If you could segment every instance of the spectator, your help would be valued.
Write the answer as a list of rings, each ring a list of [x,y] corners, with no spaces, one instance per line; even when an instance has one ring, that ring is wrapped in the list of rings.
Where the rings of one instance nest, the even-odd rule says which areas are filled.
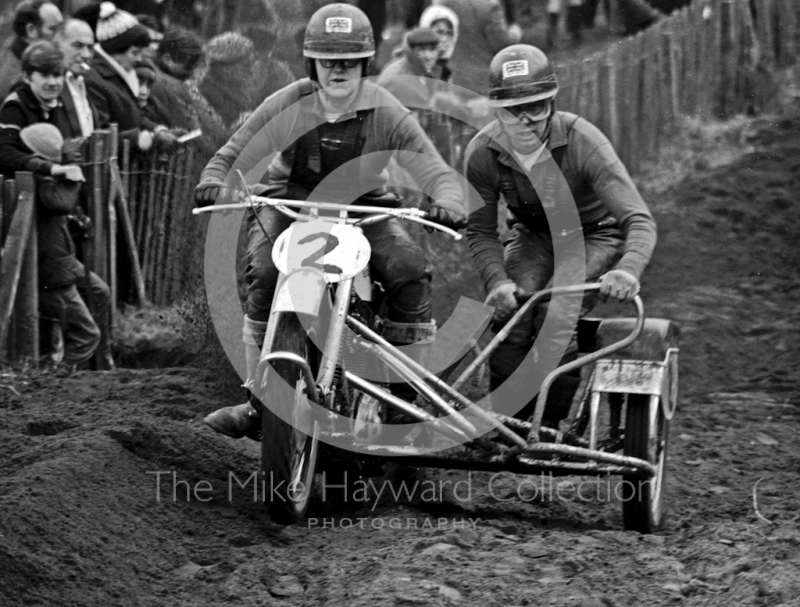
[[[189,81],[202,61],[204,53],[200,40],[193,32],[176,26],[169,26],[154,58],[157,69],[152,89],[152,98],[164,113],[167,126],[188,131],[200,127],[196,107],[197,102],[192,93]]]
[[[58,125],[63,136],[68,142],[90,137],[98,121],[97,112],[89,99],[85,81],[85,77],[90,68],[89,63],[93,58],[94,35],[90,27],[86,22],[76,19],[68,19],[57,36],[56,40],[65,57],[65,85],[61,94],[61,99],[67,119],[63,124]],[[77,157],[70,155],[68,160],[77,161]]]
[[[515,24],[508,27],[503,8],[499,0],[434,0],[432,5],[449,7],[458,17],[461,40],[469,40],[469,44],[456,45],[449,65],[453,71],[453,83],[479,94],[485,93],[489,74],[489,65],[495,53],[509,45],[516,43],[521,39],[521,28]]]
[[[78,367],[86,366],[98,347],[102,348],[103,368],[114,369],[108,336],[110,295],[108,286],[95,273],[88,273],[75,254],[75,247],[68,228],[68,215],[77,211],[81,181],[69,180],[81,173],[79,166],[67,165],[73,174],[58,178],[37,176],[37,224],[39,299],[40,312],[43,318],[56,322],[60,326],[64,344],[64,363]],[[30,153],[42,162],[58,165],[62,162],[61,149],[64,141],[60,132],[53,124],[35,123],[20,130],[20,139]],[[92,302],[94,316],[86,304],[87,300]]]
[[[168,122],[163,111],[158,102],[151,94],[151,90],[157,76],[157,69],[154,63],[150,59],[143,57],[135,63],[135,69],[139,83],[138,105],[143,117],[153,122],[168,125]]]
[[[248,104],[252,110],[259,106],[263,100],[297,79],[288,64],[276,56],[274,50],[281,44],[277,37],[277,29],[271,23],[263,24],[258,23],[247,26],[243,29],[242,34],[251,40],[254,46],[254,63],[252,69],[252,73],[260,75],[256,78],[252,78],[248,81],[251,85],[248,89]]]
[[[584,0],[567,0],[567,31],[571,37],[572,44],[576,46],[582,42],[582,27],[586,19],[584,11],[588,11],[588,7],[584,6]],[[548,0],[547,5],[548,22],[547,27],[547,48],[552,49],[556,47],[557,39],[558,27],[562,10],[562,0]],[[592,5],[596,9],[596,5]]]
[[[431,28],[420,27],[406,34],[402,48],[396,59],[385,67],[377,82],[397,97],[404,105],[417,112],[431,109],[433,96],[435,92],[433,81],[439,55],[439,37]]]
[[[137,14],[135,16],[139,23],[147,29],[150,39],[150,44],[148,48],[149,54],[154,56],[158,50],[160,44],[164,37],[165,29],[163,23],[151,15],[147,14]]]
[[[24,0],[17,5],[13,23],[14,36],[0,53],[0,98],[6,97],[13,84],[19,79],[21,71],[21,60],[22,54],[28,45],[38,40],[52,40],[63,20],[62,14],[56,5],[48,0]]]
[[[164,37],[153,60],[157,68],[151,91],[151,102],[157,108],[166,125],[176,132],[200,129],[204,135],[201,147],[209,156],[224,143],[227,133],[222,120],[214,109],[200,92],[194,79],[198,68],[203,64],[205,53],[198,37],[192,31],[176,26],[171,26],[166,29]],[[253,73],[260,73],[257,69]]]
[[[450,122],[446,114],[458,113],[460,104],[458,99],[440,90],[441,78],[441,70],[438,65],[440,42],[439,36],[430,28],[420,27],[406,34],[403,46],[397,58],[385,68],[378,81],[382,86],[388,90],[413,112],[446,162],[451,160]]]
[[[59,100],[64,84],[64,53],[52,43],[43,41],[30,45],[22,54],[22,79],[16,84],[0,108],[0,169],[5,177],[13,179],[15,171],[30,171],[37,175],[60,177],[75,175],[74,167],[67,167],[32,154],[20,138],[20,131],[27,126],[40,122],[47,122],[55,125],[64,120],[63,107]]]
[[[128,138],[136,148],[143,151],[150,149],[154,141],[167,144],[175,138],[168,133],[166,126],[156,124],[142,117],[138,107],[138,81],[134,67],[135,62],[141,58],[143,50],[149,45],[150,40],[146,29],[129,13],[119,10],[110,2],[102,2],[95,34],[98,42],[86,82],[90,99],[97,109],[100,125],[103,129],[112,123],[117,123],[121,141]]]
[[[457,15],[450,9],[444,6],[431,6],[424,11],[420,19],[420,27],[429,27],[438,35],[440,42],[439,48],[440,54],[437,63],[436,77],[449,83],[452,78],[452,71],[449,66],[450,61],[453,55],[458,38],[459,24]]]

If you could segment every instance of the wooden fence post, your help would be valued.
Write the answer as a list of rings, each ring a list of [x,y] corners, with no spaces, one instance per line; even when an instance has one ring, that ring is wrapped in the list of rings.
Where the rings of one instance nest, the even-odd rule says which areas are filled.
[[[103,181],[104,177],[103,164],[105,160],[105,144],[107,131],[97,131],[93,133],[91,137],[91,205],[90,214],[93,226],[93,234],[91,270],[108,283],[107,246],[106,248],[107,232],[106,220],[104,211],[105,206]]]
[[[3,187],[3,209],[5,232],[3,235],[3,241],[5,247],[8,242],[8,236],[11,232],[11,227],[17,202],[16,183],[12,178],[4,182]],[[18,356],[17,341],[17,334],[16,330],[12,330],[16,325],[16,315],[14,314],[13,305],[15,298],[11,298],[10,303],[11,313],[6,331],[6,340],[0,339],[0,347],[4,342],[6,346],[5,353],[9,359],[16,360]],[[0,291],[2,291],[2,285],[7,283],[0,281]],[[9,245],[9,252],[11,248]]]
[[[15,182],[7,181],[5,185],[4,209],[10,206],[8,195],[13,194],[15,204],[3,249],[4,253],[0,261],[0,347],[5,345],[11,323],[11,316],[20,286],[21,276],[28,252],[28,245],[31,240],[35,200],[32,173],[16,173]],[[36,327],[31,330],[35,332],[36,340],[35,346],[38,361],[38,293],[38,285],[35,286],[37,310],[30,311],[35,315]],[[31,322],[32,318],[27,311],[22,310],[23,325]],[[19,344],[21,352],[30,352],[30,345]],[[0,356],[5,357],[6,352],[4,347],[0,352]],[[22,331],[23,336],[26,332],[30,335],[30,331]],[[39,281],[35,274],[32,279]],[[20,353],[12,349],[13,354]]]
[[[108,237],[107,241],[108,251],[108,283],[110,291],[109,328],[113,327],[119,299],[119,291],[118,252],[117,248],[118,238],[118,221],[115,203],[117,195],[112,173],[109,167],[117,162],[119,140],[117,124],[111,124],[106,141],[106,159],[104,165],[107,186],[106,205],[106,211],[108,219]]]
[[[23,262],[20,273],[18,290],[15,304],[16,312],[19,355],[20,360],[31,362],[33,366],[38,367],[40,346],[39,339],[39,300],[37,220],[35,186],[32,173],[20,172],[15,175],[18,199],[17,212],[23,204],[32,206],[28,238],[25,247]]]

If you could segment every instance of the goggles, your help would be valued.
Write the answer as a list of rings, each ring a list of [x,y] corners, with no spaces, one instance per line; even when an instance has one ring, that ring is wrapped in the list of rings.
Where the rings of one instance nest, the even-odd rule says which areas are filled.
[[[502,123],[510,125],[522,120],[526,119],[531,122],[539,122],[549,117],[552,112],[553,104],[550,98],[523,104],[508,106],[497,112],[497,117]]]
[[[323,68],[330,69],[334,68],[339,63],[344,69],[352,69],[361,64],[362,60],[361,58],[350,59],[330,58],[323,59],[316,59]]]

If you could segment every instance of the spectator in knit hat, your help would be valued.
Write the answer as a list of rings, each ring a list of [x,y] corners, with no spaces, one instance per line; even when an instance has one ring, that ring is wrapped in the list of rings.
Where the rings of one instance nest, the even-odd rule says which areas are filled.
[[[228,32],[212,38],[206,46],[208,69],[199,87],[200,92],[208,101],[220,116],[228,129],[233,129],[242,123],[248,114],[262,103],[265,98],[274,92],[294,81],[294,77],[283,62],[273,60],[268,57],[264,60],[256,60],[253,41],[239,33]]]
[[[0,98],[5,97],[13,85],[20,78],[22,53],[32,43],[41,40],[52,40],[63,22],[63,17],[57,6],[49,0],[24,0],[17,5],[13,22],[14,35],[0,52]]]
[[[156,143],[168,145],[174,143],[174,136],[169,133],[166,126],[157,124],[143,117],[138,106],[139,85],[134,65],[142,56],[143,50],[148,47],[150,40],[147,30],[129,13],[119,10],[110,2],[102,2],[95,33],[98,42],[86,81],[90,99],[96,107],[102,129],[113,123],[117,123],[121,140],[128,139],[140,150],[145,151],[151,148],[155,139]]]
[[[108,336],[110,296],[109,287],[94,273],[88,273],[76,257],[74,244],[68,228],[68,215],[78,212],[78,202],[81,183],[60,178],[37,177],[37,224],[39,303],[41,316],[54,322],[60,327],[64,344],[64,364],[84,367],[100,346],[103,357],[103,368],[114,368]],[[58,164],[62,162],[61,149],[63,141],[60,131],[52,124],[37,123],[20,130],[20,139],[30,154],[44,162]],[[79,166],[71,165],[70,169],[80,174]],[[86,300],[92,302],[94,315],[87,306]]]
[[[251,109],[247,91],[250,82],[254,77],[252,70],[254,58],[254,47],[252,41],[239,33],[227,32],[211,39],[206,46],[206,55],[208,63],[208,69],[199,87],[201,93],[220,116],[227,128],[231,128],[239,119],[241,115]]]
[[[42,41],[30,45],[22,54],[22,79],[16,84],[0,108],[0,171],[6,178],[13,178],[15,171],[31,171],[38,175],[60,177],[75,178],[75,172],[60,164],[33,155],[21,141],[20,131],[31,124],[42,122],[53,124],[62,133],[66,128],[67,117],[60,96],[64,86],[64,53],[51,42]]]

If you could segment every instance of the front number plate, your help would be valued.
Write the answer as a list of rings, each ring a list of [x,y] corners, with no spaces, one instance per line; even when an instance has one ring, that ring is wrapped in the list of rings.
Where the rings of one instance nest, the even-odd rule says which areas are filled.
[[[284,275],[299,270],[317,270],[323,272],[327,281],[333,283],[355,276],[368,265],[371,251],[369,243],[359,228],[344,224],[335,224],[319,219],[306,222],[296,222],[281,234],[274,246],[272,256],[276,266]]]

